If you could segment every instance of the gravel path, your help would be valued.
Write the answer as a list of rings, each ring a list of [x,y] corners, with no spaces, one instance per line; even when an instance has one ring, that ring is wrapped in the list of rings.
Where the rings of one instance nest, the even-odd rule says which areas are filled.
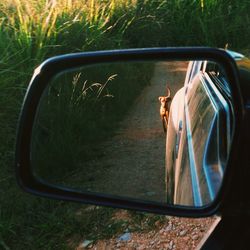
[[[121,236],[117,236],[107,240],[99,240],[95,245],[91,244],[86,247],[79,246],[77,250],[89,249],[94,250],[107,250],[111,249],[120,250],[149,250],[153,249],[166,250],[185,250],[200,249],[201,244],[204,240],[203,238],[206,233],[219,222],[220,218],[216,217],[205,218],[199,219],[181,218],[175,217],[168,217],[168,222],[162,225],[156,227],[156,229],[150,231],[145,233],[136,232],[132,233],[126,232]]]

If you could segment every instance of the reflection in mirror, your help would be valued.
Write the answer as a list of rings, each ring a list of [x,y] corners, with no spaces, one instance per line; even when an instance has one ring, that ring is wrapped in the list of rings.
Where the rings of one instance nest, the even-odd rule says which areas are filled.
[[[32,133],[31,152],[31,162],[35,176],[49,183],[84,192],[92,192],[142,200],[153,201],[167,204],[199,207],[210,204],[215,198],[221,186],[231,142],[233,123],[233,113],[230,103],[230,87],[226,76],[221,66],[214,62],[200,61],[152,61],[148,62],[128,62],[96,64],[62,72],[50,81],[46,90],[41,99],[37,113]]]

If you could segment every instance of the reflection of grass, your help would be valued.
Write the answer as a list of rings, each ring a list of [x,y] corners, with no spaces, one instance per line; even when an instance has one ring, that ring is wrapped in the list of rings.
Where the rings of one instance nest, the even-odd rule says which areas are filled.
[[[115,78],[113,76],[109,77],[104,83],[90,83],[86,80],[81,84],[81,73],[73,75],[72,84],[67,84],[68,78],[64,81],[60,78],[56,81],[60,84],[54,84],[48,89],[47,93],[44,97],[37,120],[37,125],[34,130],[34,156],[34,164],[36,167],[35,171],[40,174],[46,179],[51,177],[52,178],[69,174],[70,169],[74,170],[79,164],[80,159],[86,160],[92,156],[92,151],[88,149],[88,145],[84,146],[83,142],[94,143],[98,140],[107,135],[107,131],[100,130],[105,122],[99,122],[105,118],[104,109],[107,102],[106,98],[113,98],[105,88],[110,81]]]
[[[40,105],[40,109],[36,121],[36,125],[33,136],[32,159],[36,174],[46,179],[55,181],[67,176],[71,176],[78,168],[83,170],[84,162],[90,159],[96,159],[103,152],[96,152],[95,144],[110,136],[115,132],[118,123],[122,118],[145,85],[149,84],[153,68],[153,64],[149,63],[117,63],[115,64],[106,64],[81,69],[73,73],[69,72],[55,78],[47,90]]]

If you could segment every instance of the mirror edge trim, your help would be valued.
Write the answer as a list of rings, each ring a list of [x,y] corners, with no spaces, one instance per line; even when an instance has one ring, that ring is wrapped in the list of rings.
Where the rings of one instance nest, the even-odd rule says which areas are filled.
[[[234,170],[232,160],[236,158],[235,149],[237,149],[241,123],[243,116],[243,103],[239,87],[237,66],[234,60],[226,51],[219,49],[203,47],[188,47],[184,48],[152,48],[87,52],[57,56],[49,59],[44,62],[36,69],[28,87],[24,100],[19,119],[16,147],[16,157],[15,162],[17,179],[21,188],[27,192],[41,196],[56,199],[64,200],[129,209],[179,216],[196,217],[210,216],[219,210],[224,200],[224,196],[230,189],[230,185]],[[226,174],[223,180],[222,187],[215,200],[207,206],[198,208],[183,207],[177,206],[172,207],[169,205],[159,205],[155,203],[112,198],[107,196],[79,193],[46,184],[38,180],[33,176],[29,160],[30,152],[30,148],[31,132],[39,100],[43,92],[47,85],[48,80],[61,71],[79,66],[94,64],[94,63],[124,61],[155,60],[191,60],[196,59],[216,60],[224,65],[229,77],[232,89],[234,103],[236,112],[235,117],[235,129]]]

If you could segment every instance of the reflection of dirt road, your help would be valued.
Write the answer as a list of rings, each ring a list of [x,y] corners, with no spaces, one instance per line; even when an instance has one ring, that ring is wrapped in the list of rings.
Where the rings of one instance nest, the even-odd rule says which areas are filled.
[[[155,70],[150,85],[145,88],[135,102],[120,125],[114,137],[100,146],[103,155],[94,165],[98,171],[91,172],[96,174],[92,177],[90,172],[87,174],[89,179],[88,188],[92,191],[104,192],[136,198],[153,200],[158,201],[165,201],[165,135],[163,131],[159,113],[159,105],[158,96],[166,95],[166,85],[170,87],[172,95],[183,85],[186,71],[187,64],[182,62],[174,63],[163,62],[156,64]]]
[[[121,124],[115,136],[109,141],[102,145],[100,151],[105,154],[95,163],[95,167],[100,170],[86,173],[93,184],[88,186],[91,190],[144,199],[160,201],[165,201],[165,137],[159,115],[159,108],[158,95],[164,95],[166,84],[171,88],[172,96],[183,85],[184,81],[186,67],[185,63],[175,63],[159,63],[156,65],[154,75],[149,86],[145,88],[130,110]],[[192,219],[171,217],[166,217],[166,221],[162,224],[159,221],[155,223],[156,227],[148,232],[130,232],[130,228],[133,228],[133,222],[129,223],[126,232],[128,240],[120,240],[121,235],[114,235],[111,239],[99,240],[92,246],[88,249],[179,249],[195,249],[211,226],[215,218]],[[129,213],[124,210],[117,210],[117,213],[122,213],[127,215],[124,220],[125,226],[129,217]],[[117,221],[121,222],[121,218],[118,217]]]

